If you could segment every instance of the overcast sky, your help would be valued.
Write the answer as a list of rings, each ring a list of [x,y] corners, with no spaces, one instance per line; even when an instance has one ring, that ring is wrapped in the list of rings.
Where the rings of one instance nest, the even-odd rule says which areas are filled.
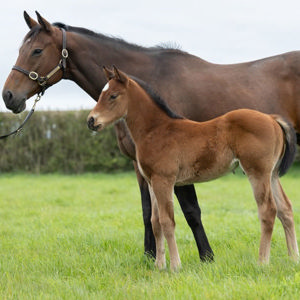
[[[26,0],[11,0],[2,2],[0,16],[1,23],[0,30],[1,43],[0,52],[0,64],[1,68],[0,77],[1,91],[7,76],[16,60],[21,42],[28,30],[23,18],[24,9],[35,19],[35,9],[51,23],[58,21],[71,25],[83,27],[105,34],[112,35],[143,46],[152,46],[166,42],[172,42],[180,45],[182,49],[213,63],[227,64],[253,60],[286,52],[300,49],[300,0],[294,0],[227,0],[193,0],[165,0],[150,0],[146,1],[138,0],[115,1],[89,0],[73,1],[63,0],[40,1]],[[73,109],[92,108],[95,104],[93,100],[72,82],[64,80],[49,89],[36,109]],[[1,96],[0,103],[0,111],[7,111]],[[27,109],[33,103],[29,99]]]

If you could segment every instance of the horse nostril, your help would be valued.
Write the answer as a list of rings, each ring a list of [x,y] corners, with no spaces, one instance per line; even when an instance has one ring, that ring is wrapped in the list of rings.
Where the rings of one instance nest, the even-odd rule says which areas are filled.
[[[90,117],[88,121],[88,127],[93,130],[94,128],[94,121],[95,121],[93,117]]]
[[[7,105],[8,103],[9,105],[9,101],[10,103],[13,97],[13,95],[11,91],[7,90],[8,91],[3,91],[2,97],[3,95],[3,99]]]

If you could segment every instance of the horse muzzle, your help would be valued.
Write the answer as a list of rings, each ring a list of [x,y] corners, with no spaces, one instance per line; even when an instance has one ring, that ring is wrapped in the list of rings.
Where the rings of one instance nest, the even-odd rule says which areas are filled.
[[[12,110],[13,113],[17,114],[25,110],[26,106],[26,97],[17,97],[9,90],[4,89],[2,93],[2,96],[7,109]]]
[[[87,122],[88,128],[94,131],[98,131],[102,126],[101,124],[97,125],[95,125],[95,121],[94,117],[89,117]]]

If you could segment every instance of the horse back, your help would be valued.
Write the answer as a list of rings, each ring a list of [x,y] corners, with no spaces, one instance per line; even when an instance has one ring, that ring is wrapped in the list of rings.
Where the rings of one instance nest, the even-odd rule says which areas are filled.
[[[157,86],[165,99],[173,110],[189,119],[197,121],[206,121],[215,118],[233,110],[244,108],[257,110],[269,114],[279,114],[284,116],[295,126],[299,125],[300,132],[300,111],[298,111],[296,103],[300,95],[300,51],[283,54],[258,60],[244,63],[222,65],[206,62],[193,56],[186,55],[182,55],[174,60],[168,59],[160,64],[159,69],[166,67],[173,74],[165,77],[160,74],[160,81]],[[171,81],[181,83],[176,85],[171,89],[164,88]]]

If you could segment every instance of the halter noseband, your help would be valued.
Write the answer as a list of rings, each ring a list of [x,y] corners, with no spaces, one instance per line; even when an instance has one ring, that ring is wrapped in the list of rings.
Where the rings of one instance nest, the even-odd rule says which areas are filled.
[[[42,89],[41,93],[43,94],[47,87],[46,85],[49,79],[54,75],[60,70],[65,70],[66,68],[66,60],[68,57],[68,52],[66,48],[66,31],[62,28],[61,27],[62,35],[62,45],[61,58],[57,66],[53,69],[45,76],[40,76],[37,72],[33,71],[28,71],[18,66],[14,65],[11,69],[16,70],[24,74],[30,78],[31,80],[35,81],[40,85]]]
[[[0,136],[0,140],[8,137],[14,134],[16,134],[20,132],[25,124],[30,118],[34,112],[36,104],[41,98],[47,88],[46,84],[49,79],[60,70],[61,70],[65,71],[66,67],[66,60],[68,57],[68,52],[66,48],[66,34],[65,30],[61,27],[62,33],[62,47],[61,58],[57,66],[52,70],[45,76],[40,76],[37,72],[24,70],[24,69],[20,67],[15,65],[12,69],[20,72],[24,74],[30,78],[32,80],[37,82],[41,87],[41,91],[38,93],[33,106],[29,113],[28,113],[26,117],[19,127],[15,130],[7,134]]]

